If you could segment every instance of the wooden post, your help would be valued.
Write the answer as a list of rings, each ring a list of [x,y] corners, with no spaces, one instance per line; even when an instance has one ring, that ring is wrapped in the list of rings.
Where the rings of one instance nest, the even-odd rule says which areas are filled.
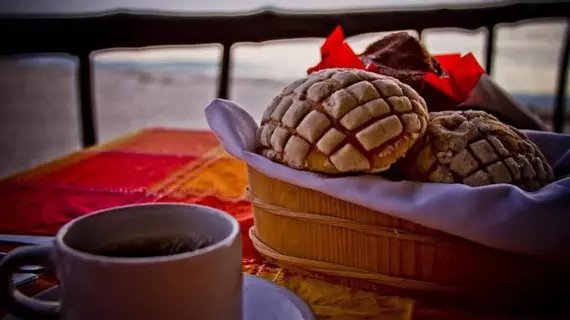
[[[79,55],[79,60],[80,62],[78,71],[79,75],[79,94],[80,96],[79,103],[81,134],[82,145],[85,148],[89,147],[97,143],[95,126],[94,121],[93,95],[92,88],[93,90],[92,81],[90,52],[84,52]]]
[[[555,132],[562,133],[564,130],[565,120],[566,92],[566,86],[568,78],[568,74],[570,55],[570,18],[567,22],[565,35],[563,41],[563,46],[560,58],[560,62],[558,72],[557,86],[555,108],[553,115],[553,128]]]
[[[494,47],[495,43],[494,34],[494,25],[489,25],[491,26],[487,26],[488,33],[486,38],[485,55],[485,60],[486,58],[485,66],[486,72],[490,77],[492,74],[492,70],[494,55]]]
[[[227,99],[229,98],[230,72],[231,62],[231,51],[232,43],[224,43],[223,46],[222,58],[221,62],[219,78],[218,87],[218,98]]]

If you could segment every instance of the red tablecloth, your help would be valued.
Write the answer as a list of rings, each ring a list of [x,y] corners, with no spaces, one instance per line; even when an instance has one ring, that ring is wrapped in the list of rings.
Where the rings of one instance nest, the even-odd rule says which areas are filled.
[[[241,162],[225,154],[218,144],[216,137],[210,132],[153,129],[142,131],[116,141],[73,154],[56,161],[0,181],[0,233],[47,235],[54,235],[61,226],[72,219],[93,211],[126,204],[157,202],[178,202],[203,204],[227,211],[238,219],[245,230],[253,224],[250,206],[243,193],[246,184],[245,167]],[[246,257],[250,257],[250,241],[245,237]],[[225,174],[230,169],[233,173],[234,181],[228,182]]]

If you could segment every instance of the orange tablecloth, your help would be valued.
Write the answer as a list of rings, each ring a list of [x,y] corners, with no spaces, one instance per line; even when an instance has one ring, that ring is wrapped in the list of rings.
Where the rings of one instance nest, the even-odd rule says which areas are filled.
[[[418,318],[441,319],[475,319],[474,315],[452,310],[437,310],[419,306],[410,299],[395,297],[386,297],[300,276],[268,264],[255,254],[246,232],[253,223],[251,208],[244,193],[247,182],[246,166],[243,162],[228,155],[221,149],[216,138],[211,132],[158,129],[147,129],[114,141],[75,153],[55,161],[0,181],[0,233],[47,235],[54,235],[61,226],[72,219],[93,211],[120,205],[153,202],[178,202],[202,204],[222,209],[236,217],[240,221],[244,237],[244,271],[266,277],[291,289],[308,302],[320,319],[401,319]],[[26,292],[34,292],[54,284],[54,280],[47,278],[27,287]],[[497,320],[504,317],[490,317]]]

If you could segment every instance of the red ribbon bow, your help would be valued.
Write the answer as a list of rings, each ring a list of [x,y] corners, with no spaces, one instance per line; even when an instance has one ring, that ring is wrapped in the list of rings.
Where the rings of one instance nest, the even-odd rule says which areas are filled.
[[[345,41],[343,30],[341,26],[337,26],[321,47],[321,62],[316,66],[308,69],[308,74],[319,70],[331,68],[353,68],[366,70],[365,66],[358,56],[354,52],[350,46]]]
[[[457,54],[439,55],[435,56],[445,74],[441,77],[433,73],[429,72],[424,75],[424,81],[444,93],[458,102],[463,102],[468,98],[470,93],[477,83],[482,75],[486,73],[485,72],[471,52],[463,56]]]
[[[424,77],[424,81],[433,87],[439,90],[459,103],[465,101],[481,77],[485,72],[472,54],[469,53],[463,56],[459,54],[452,54],[438,55],[434,56],[440,64],[445,73],[442,77],[430,72],[425,73]],[[346,42],[343,30],[341,26],[337,26],[329,36],[321,47],[321,62],[315,66],[308,69],[308,74],[319,70],[331,68],[351,68],[365,70],[380,73],[380,70],[373,64],[365,65],[358,56]]]

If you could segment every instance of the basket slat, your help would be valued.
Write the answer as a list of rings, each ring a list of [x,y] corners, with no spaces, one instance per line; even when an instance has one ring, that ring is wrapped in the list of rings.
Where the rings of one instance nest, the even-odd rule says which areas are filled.
[[[529,287],[538,292],[537,288],[560,272],[561,267],[524,256],[490,248],[435,230],[328,196],[318,192],[270,178],[249,167],[249,196],[253,205],[255,224],[253,235],[260,246],[264,246],[268,258],[278,264],[312,273],[340,276],[340,282],[367,290],[399,292],[398,286],[406,290],[431,291],[460,291],[467,296],[484,295],[487,303],[494,303],[490,297],[490,293],[499,295],[504,289],[531,296],[519,288]],[[359,275],[342,276],[340,270],[358,270]],[[417,287],[393,285],[408,280],[412,283],[421,283]],[[377,279],[359,279],[363,275]],[[319,269],[318,264],[331,267]],[[393,279],[386,283],[385,279]]]

